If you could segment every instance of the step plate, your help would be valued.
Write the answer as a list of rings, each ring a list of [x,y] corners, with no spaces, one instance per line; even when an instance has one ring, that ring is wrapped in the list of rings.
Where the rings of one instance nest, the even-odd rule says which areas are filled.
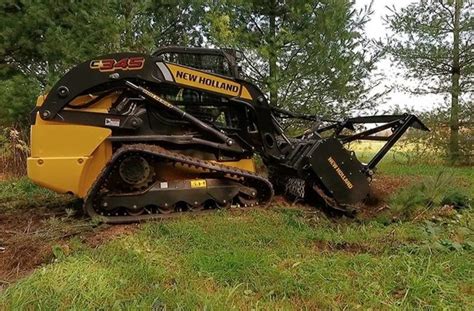
[[[366,174],[363,173],[363,166],[359,161],[354,154],[344,148],[344,146],[336,139],[332,138],[328,138],[318,142],[313,152],[310,156],[309,161],[312,169],[321,182],[328,191],[328,195],[332,196],[338,204],[354,204],[366,198],[370,190],[370,186]]]

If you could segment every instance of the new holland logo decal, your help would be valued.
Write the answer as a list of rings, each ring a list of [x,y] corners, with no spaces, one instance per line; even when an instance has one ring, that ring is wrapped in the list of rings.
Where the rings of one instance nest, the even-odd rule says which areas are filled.
[[[166,79],[171,78],[177,83],[193,87],[196,87],[205,90],[228,95],[233,96],[239,96],[241,89],[241,85],[234,81],[216,75],[205,73],[185,67],[173,64],[164,65],[162,62],[158,64]]]
[[[233,85],[224,81],[220,81],[202,76],[200,76],[178,70],[177,72],[176,70],[176,76],[177,78],[186,80],[194,82],[215,88],[217,88],[225,90],[232,92],[239,92],[239,86],[235,85]]]
[[[348,189],[352,189],[353,188],[353,184],[352,183],[347,177],[336,162],[332,157],[330,157],[327,159],[331,166],[336,172],[342,180]]]

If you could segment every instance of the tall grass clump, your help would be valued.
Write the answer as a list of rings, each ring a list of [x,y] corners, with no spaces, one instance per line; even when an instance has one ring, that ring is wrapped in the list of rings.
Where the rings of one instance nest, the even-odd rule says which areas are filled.
[[[28,138],[26,131],[22,131],[20,128],[14,127],[4,128],[0,136],[0,174],[10,177],[20,177],[26,175],[26,161],[30,151],[29,149]]]
[[[458,186],[452,174],[443,172],[439,172],[436,176],[426,177],[422,180],[409,187],[404,188],[392,195],[388,202],[392,212],[400,218],[404,219],[411,218],[415,215],[434,209],[442,207],[447,205],[456,209],[470,208],[472,199],[469,193],[469,190]]]

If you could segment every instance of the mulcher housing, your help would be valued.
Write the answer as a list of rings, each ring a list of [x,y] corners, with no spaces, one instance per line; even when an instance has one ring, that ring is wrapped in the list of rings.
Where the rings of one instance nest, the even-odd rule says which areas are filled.
[[[84,208],[92,216],[100,217],[107,222],[125,222],[164,217],[180,211],[205,211],[232,205],[245,206],[264,205],[271,201],[274,191],[313,202],[319,199],[331,208],[347,211],[368,195],[371,177],[377,164],[409,127],[428,130],[414,115],[389,115],[350,118],[342,121],[323,120],[317,116],[299,115],[270,106],[264,94],[253,84],[241,79],[235,51],[197,48],[165,47],[150,55],[135,53],[116,53],[87,61],[71,69],[51,90],[46,96],[40,96],[32,115],[31,140],[31,156],[28,160],[28,175],[35,183],[62,193],[73,193],[84,200]],[[361,163],[353,152],[345,148],[344,144],[360,139],[385,140],[385,144],[368,164]],[[318,124],[299,137],[287,137],[281,124],[291,117]],[[268,179],[257,175],[253,158],[256,154],[260,155],[269,172]],[[373,124],[371,128],[357,131],[360,125]],[[373,135],[390,129],[390,136]]]

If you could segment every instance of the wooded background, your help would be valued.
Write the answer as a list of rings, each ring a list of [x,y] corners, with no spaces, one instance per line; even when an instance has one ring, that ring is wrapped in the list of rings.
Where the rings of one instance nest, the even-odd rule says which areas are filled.
[[[243,66],[248,79],[254,81],[268,96],[272,105],[301,112],[318,114],[325,117],[336,118],[363,112],[367,114],[381,103],[390,89],[375,88],[385,77],[373,74],[380,58],[389,57],[394,65],[405,69],[406,78],[414,81],[416,86],[406,91],[415,94],[437,93],[445,95],[446,104],[422,115],[433,131],[417,139],[443,155],[452,164],[472,164],[472,149],[474,34],[473,2],[465,0],[437,1],[417,1],[402,9],[393,9],[387,18],[387,27],[394,35],[378,41],[370,40],[363,31],[372,14],[371,6],[356,10],[354,1],[340,0],[307,1],[207,0],[186,0],[180,1],[158,0],[132,1],[128,0],[40,1],[6,1],[0,6],[0,127],[27,127],[29,114],[38,95],[47,91],[72,66],[102,54],[127,51],[151,53],[160,46],[173,45],[237,48],[244,55]]]

